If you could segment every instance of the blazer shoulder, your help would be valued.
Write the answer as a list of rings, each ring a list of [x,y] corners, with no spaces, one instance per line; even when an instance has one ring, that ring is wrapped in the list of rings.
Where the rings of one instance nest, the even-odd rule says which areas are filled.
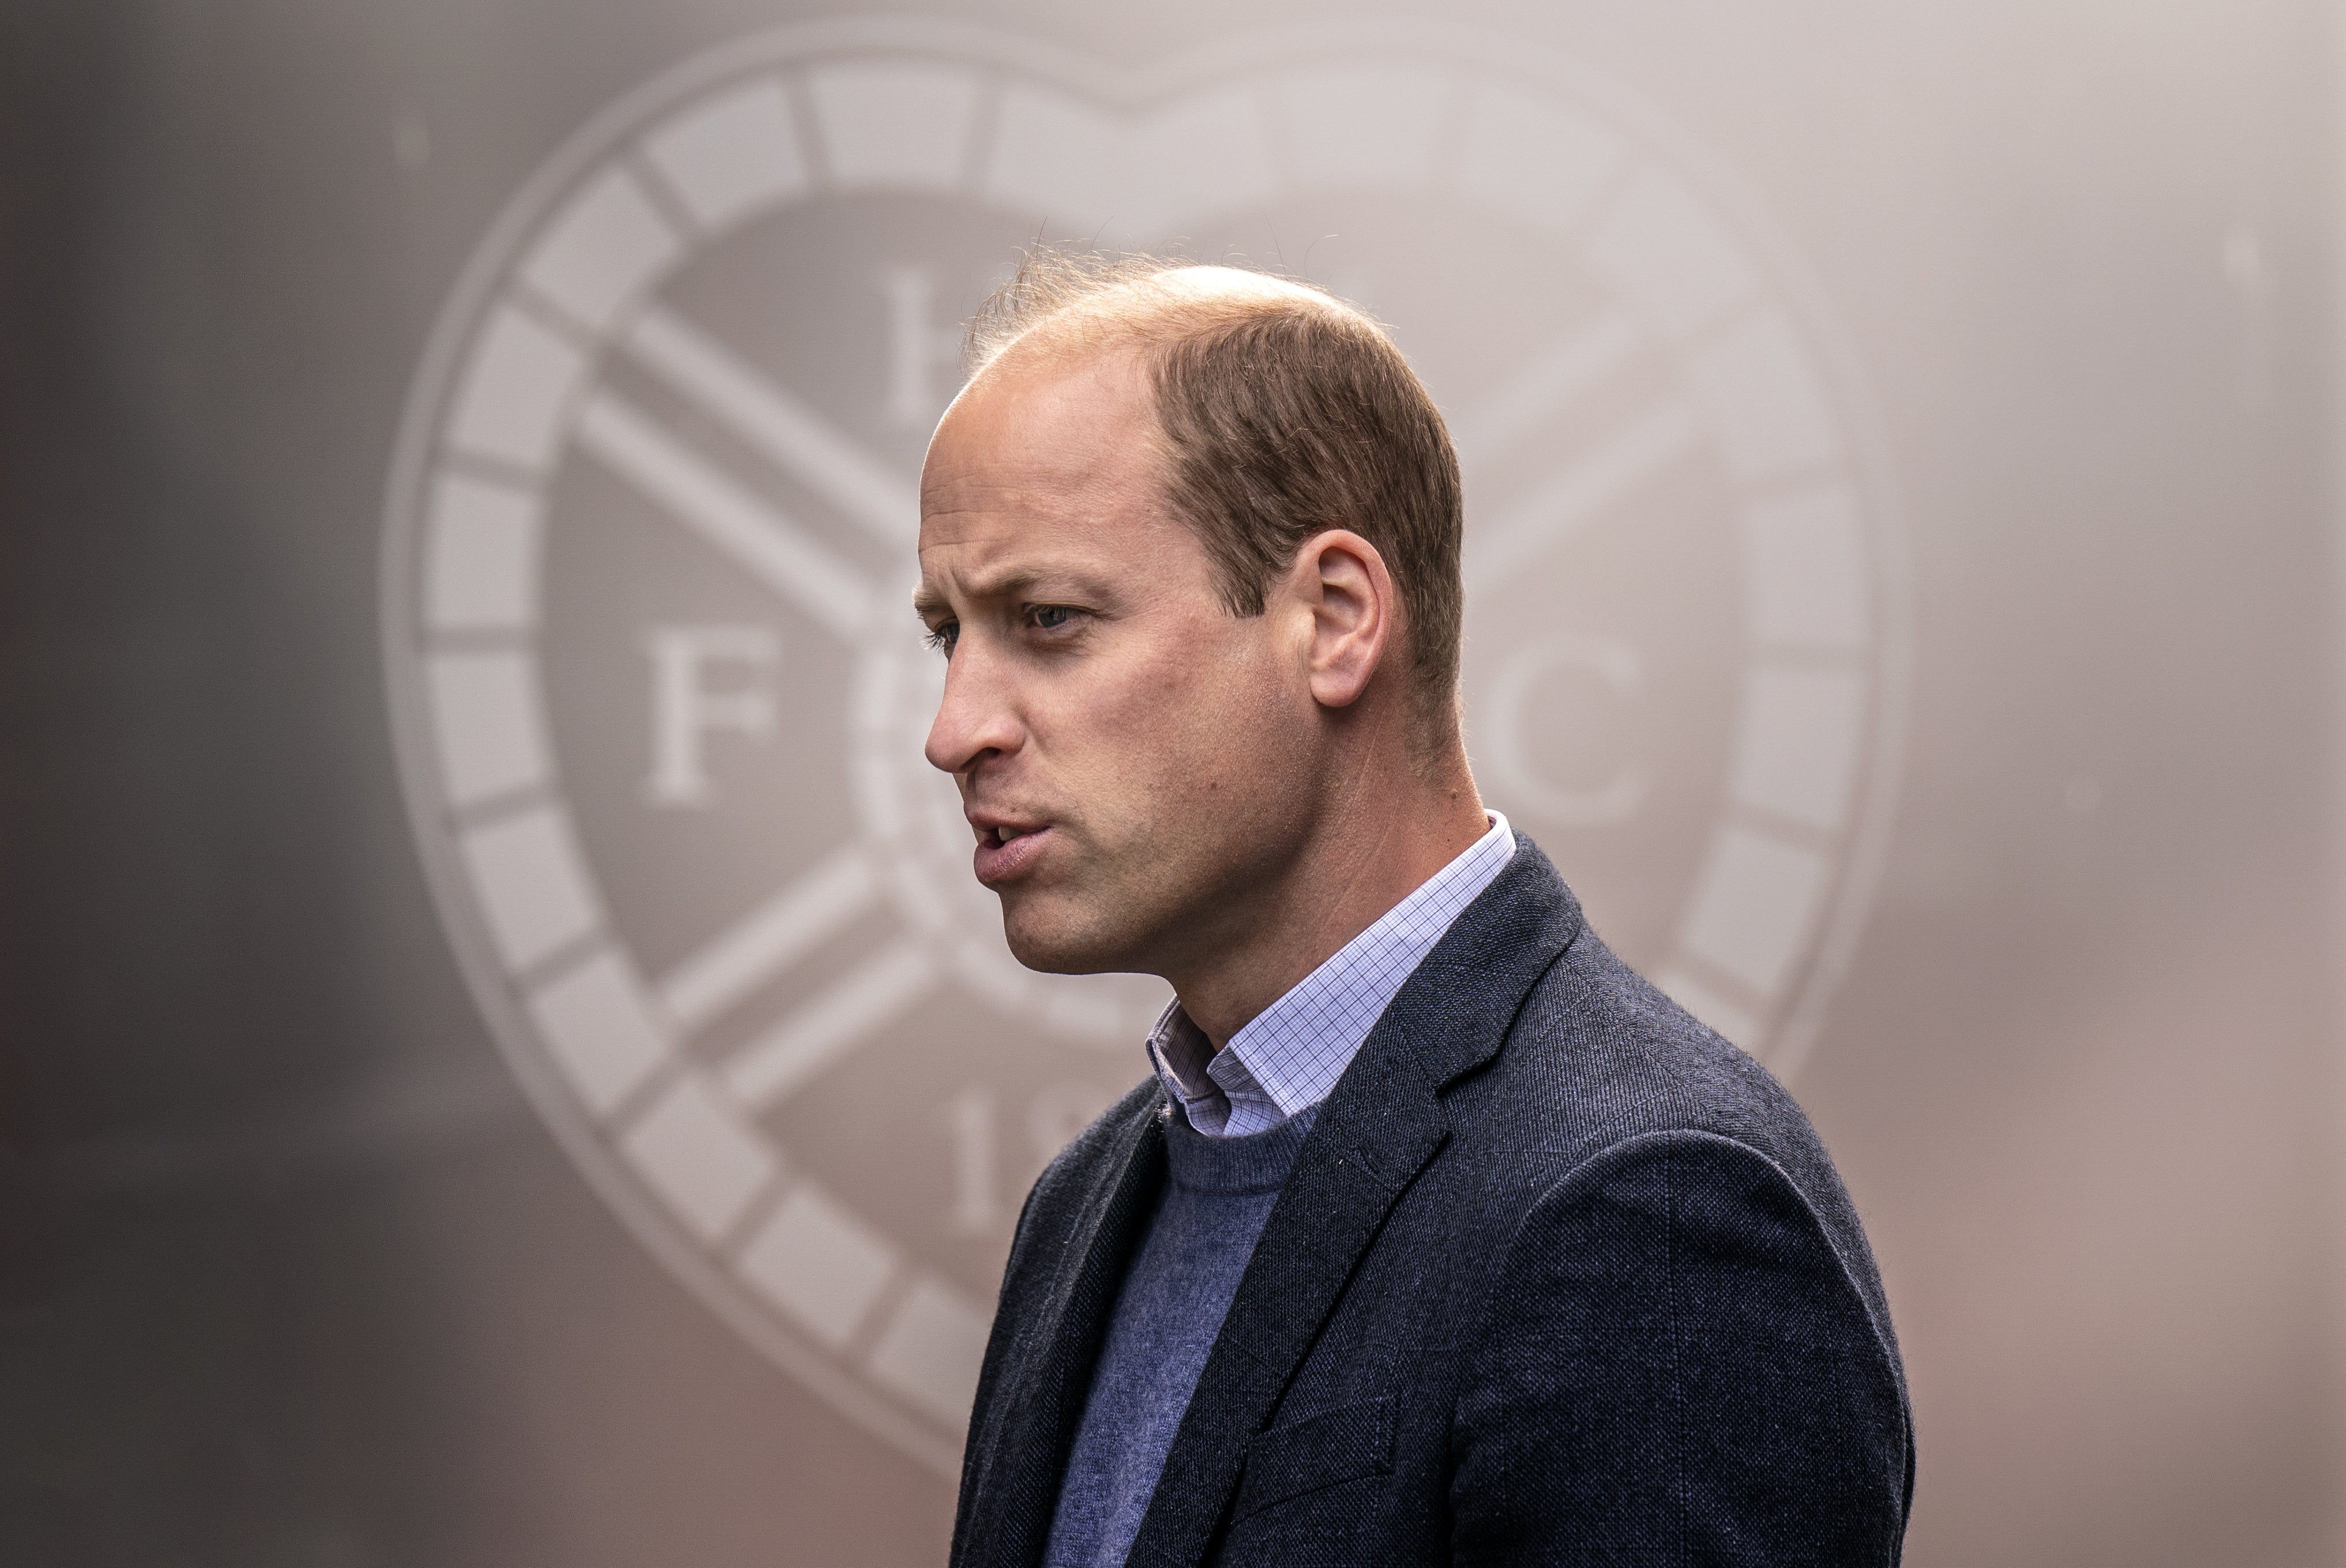
[[[1593,932],[1585,929],[1536,982],[1511,1027],[1501,1060],[1512,1098],[1573,1113],[1565,1117],[1588,1138],[1605,1145],[1649,1132],[1708,1132],[1748,1145],[1799,1176],[1807,1151],[1817,1149],[1816,1134],[1795,1099],[1762,1064],[1706,1024],[1616,956]]]
[[[1815,1129],[1795,1099],[1762,1064],[1703,1023],[1613,954],[1594,932],[1584,928],[1537,981],[1516,1015],[1493,1070],[1471,1091],[1452,1095],[1453,1122],[1486,1149],[1515,1151],[1494,1166],[1512,1166],[1534,1150],[1552,1176],[1663,1134],[1701,1135],[1743,1149],[1777,1170],[1814,1215],[1887,1340],[1895,1347],[1879,1274],[1853,1204]]]

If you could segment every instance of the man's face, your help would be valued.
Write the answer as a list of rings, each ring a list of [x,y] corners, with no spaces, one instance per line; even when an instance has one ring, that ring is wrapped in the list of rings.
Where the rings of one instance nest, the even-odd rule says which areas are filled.
[[[1173,971],[1242,927],[1247,892],[1291,863],[1308,830],[1317,718],[1307,679],[1311,619],[1275,592],[1265,615],[1239,618],[1221,605],[1211,564],[1193,532],[1168,512],[1162,494],[1155,427],[1139,368],[1119,354],[1066,366],[999,364],[954,407],[932,443],[922,481],[920,613],[949,656],[944,699],[925,747],[931,763],[955,775],[975,840],[974,874],[1001,896],[1007,942],[1023,963],[1047,972]]]

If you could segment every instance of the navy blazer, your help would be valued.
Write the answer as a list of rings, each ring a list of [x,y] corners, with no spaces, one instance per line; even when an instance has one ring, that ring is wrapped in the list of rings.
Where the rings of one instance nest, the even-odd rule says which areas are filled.
[[[1912,1482],[1912,1418],[1880,1278],[1851,1203],[1808,1121],[1774,1079],[1622,964],[1592,933],[1548,859],[1521,839],[1515,860],[1465,911],[1396,996],[1326,1102],[1270,1216],[1178,1430],[1128,1560],[1133,1564],[1590,1563],[1894,1564]],[[955,1568],[1025,1568],[1041,1561],[1061,1476],[1121,1276],[1163,1177],[1166,1095],[1152,1077],[1109,1110],[1044,1172],[1022,1212],[975,1399],[951,1555]]]

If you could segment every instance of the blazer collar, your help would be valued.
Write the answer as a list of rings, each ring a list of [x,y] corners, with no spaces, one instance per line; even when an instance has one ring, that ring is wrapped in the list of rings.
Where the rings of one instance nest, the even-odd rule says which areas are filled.
[[[1585,924],[1580,906],[1548,858],[1530,838],[1518,832],[1516,853],[1505,870],[1461,914],[1404,985],[1369,1039],[1373,1044],[1388,1023],[1407,1036],[1408,1044],[1387,1041],[1386,1054],[1413,1058],[1430,1087],[1437,1093],[1494,1057],[1533,984],[1579,934]]]
[[[1547,859],[1529,839],[1520,837],[1514,861],[1462,914],[1397,994],[1323,1106],[1262,1231],[1180,1426],[1127,1562],[1157,1568],[1191,1568],[1208,1549],[1238,1481],[1248,1441],[1262,1430],[1359,1260],[1398,1198],[1449,1135],[1440,1092],[1494,1057],[1532,986],[1583,928],[1579,907]]]

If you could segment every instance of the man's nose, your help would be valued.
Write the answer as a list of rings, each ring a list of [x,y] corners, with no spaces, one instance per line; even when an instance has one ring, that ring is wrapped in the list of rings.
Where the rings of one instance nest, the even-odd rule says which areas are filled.
[[[943,697],[923,750],[932,766],[956,776],[973,768],[990,753],[1006,755],[1016,750],[1023,732],[1000,669],[966,640],[948,663]]]

